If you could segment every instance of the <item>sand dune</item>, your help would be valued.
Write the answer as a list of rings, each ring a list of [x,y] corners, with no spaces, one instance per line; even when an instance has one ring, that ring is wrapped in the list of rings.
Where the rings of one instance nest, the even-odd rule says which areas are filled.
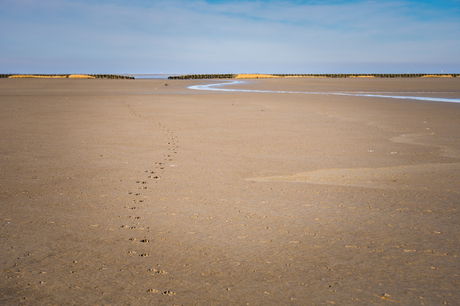
[[[234,78],[239,79],[251,79],[268,78],[280,78],[277,76],[265,74],[239,74]]]
[[[61,75],[12,75],[7,78],[67,78],[67,76]]]
[[[69,78],[85,78],[83,79],[95,78],[95,77],[87,75],[76,74],[72,74],[67,77]]]

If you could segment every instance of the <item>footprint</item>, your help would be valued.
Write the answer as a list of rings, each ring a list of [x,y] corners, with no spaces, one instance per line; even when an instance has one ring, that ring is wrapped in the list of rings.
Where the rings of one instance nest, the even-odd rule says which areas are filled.
[[[166,295],[171,296],[177,294],[175,292],[167,290],[168,291],[164,291],[163,290],[162,295]]]
[[[163,270],[151,269],[146,270],[149,272],[157,273],[155,274],[166,274],[169,273]]]

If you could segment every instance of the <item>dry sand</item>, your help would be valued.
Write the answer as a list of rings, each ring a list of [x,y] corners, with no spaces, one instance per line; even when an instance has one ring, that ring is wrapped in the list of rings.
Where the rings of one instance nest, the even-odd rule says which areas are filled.
[[[19,79],[0,79],[0,170],[1,240],[0,305],[331,305],[456,305],[460,299],[459,242],[460,166],[460,104],[378,98],[320,95],[192,91],[186,86],[217,81],[171,81],[151,80]],[[314,91],[432,92],[424,94],[460,98],[460,79],[292,79],[255,80],[238,86],[247,89]]]

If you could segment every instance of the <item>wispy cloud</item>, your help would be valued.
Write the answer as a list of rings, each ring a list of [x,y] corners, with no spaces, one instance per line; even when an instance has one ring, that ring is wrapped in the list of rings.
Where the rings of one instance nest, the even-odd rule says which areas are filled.
[[[389,68],[394,72],[418,69],[425,72],[429,69],[460,69],[460,60],[457,54],[460,46],[460,12],[453,2],[446,8],[425,2],[413,1],[378,2],[374,1],[338,1],[313,3],[309,1],[187,1],[183,0],[161,1],[141,1],[15,0],[2,0],[0,4],[0,26],[4,29],[0,34],[0,67],[3,72],[70,72],[132,72],[143,73],[164,71],[184,73],[225,72],[280,72],[297,73],[320,72],[379,72]]]

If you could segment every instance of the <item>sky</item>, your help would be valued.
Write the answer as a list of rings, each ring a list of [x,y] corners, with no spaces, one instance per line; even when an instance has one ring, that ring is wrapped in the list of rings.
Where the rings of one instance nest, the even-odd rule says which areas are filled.
[[[406,0],[384,1],[334,0],[317,1],[301,0],[268,1],[232,0],[167,0],[0,0],[0,73],[66,73],[115,74],[119,73],[144,74],[166,73],[174,74],[231,73],[460,73],[460,0],[433,1],[429,0],[413,1]]]

